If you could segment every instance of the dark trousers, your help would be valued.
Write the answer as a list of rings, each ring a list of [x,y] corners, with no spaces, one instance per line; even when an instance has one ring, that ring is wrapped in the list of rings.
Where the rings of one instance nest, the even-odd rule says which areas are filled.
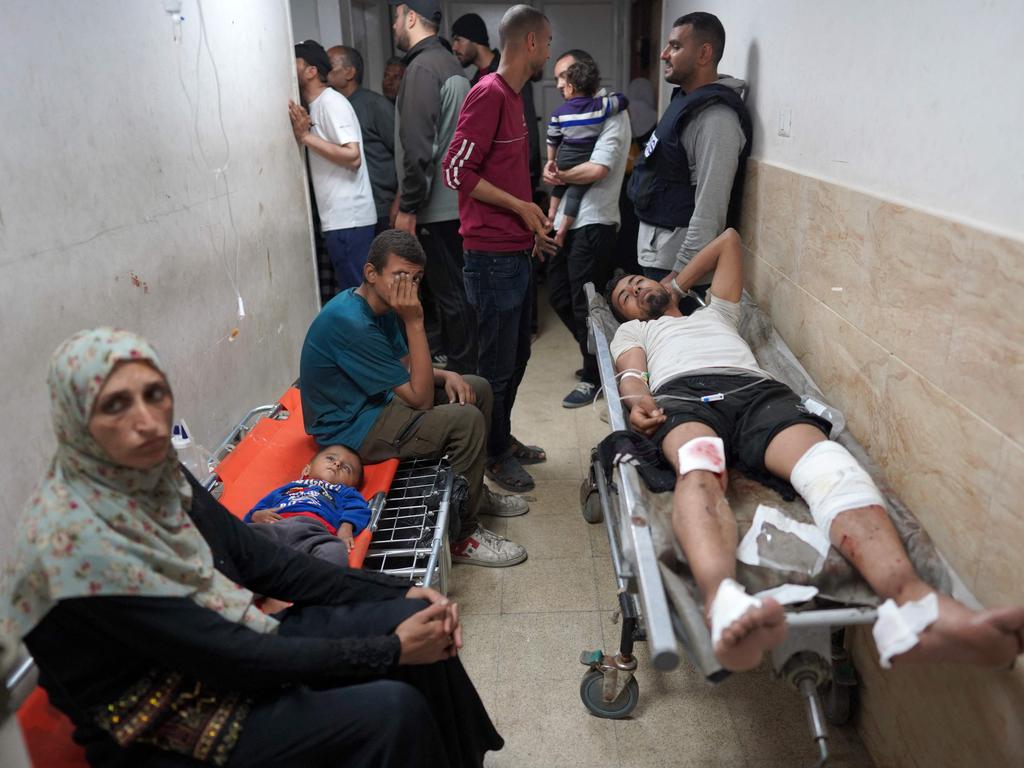
[[[475,373],[477,369],[477,323],[473,307],[468,303],[462,274],[463,264],[463,249],[458,220],[453,220],[419,225],[419,240],[426,254],[425,281],[428,288],[427,300],[432,306],[432,314],[440,334],[441,348],[448,358],[447,369],[462,374]],[[431,350],[437,352],[432,341]]]
[[[518,388],[522,381],[530,354],[530,331],[531,317],[529,293],[532,266],[529,251],[491,252],[466,250],[463,273],[468,301],[475,308],[478,324],[479,362],[477,373],[490,383],[493,395],[492,421],[487,443],[488,460],[492,461],[504,456],[511,447],[511,414]]]
[[[391,458],[413,458],[446,455],[454,471],[466,478],[469,488],[469,502],[460,521],[459,541],[476,530],[483,483],[486,439],[492,411],[492,395],[488,383],[479,376],[465,376],[476,397],[476,406],[451,404],[443,388],[435,388],[434,407],[425,411],[414,410],[397,397],[393,398],[382,410],[358,450],[363,462],[372,463]]]
[[[252,528],[276,543],[311,555],[343,567],[348,565],[348,548],[344,541],[334,534],[322,523],[305,516],[292,516],[270,523],[253,523]]]
[[[501,749],[502,743],[458,658],[436,664],[396,668],[386,679],[322,688],[292,688],[256,700],[228,766],[324,766],[382,767],[479,768],[486,750]],[[288,609],[281,615],[280,635],[332,638],[355,638],[390,634],[404,620],[427,605],[423,600],[396,599],[335,606],[312,606]]]
[[[570,230],[563,248],[551,258],[549,266],[549,301],[556,313],[577,340],[583,360],[583,381],[597,385],[599,378],[596,357],[588,352],[587,316],[588,310],[583,285],[593,281],[598,291],[602,291],[609,265],[612,259],[616,235],[614,225],[593,224]]]
[[[371,224],[361,227],[324,231],[324,239],[334,270],[337,287],[339,291],[359,286],[363,279],[363,269],[366,263],[370,246],[375,235],[375,225]]]

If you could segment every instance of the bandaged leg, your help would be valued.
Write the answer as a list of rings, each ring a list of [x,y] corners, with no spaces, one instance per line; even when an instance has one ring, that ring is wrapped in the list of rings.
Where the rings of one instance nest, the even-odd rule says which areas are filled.
[[[680,447],[678,451],[678,472],[681,477],[693,471],[702,470],[721,475],[726,470],[726,460],[723,440],[718,437],[703,436],[692,439]]]
[[[884,499],[868,473],[864,470],[846,448],[834,441],[823,441],[813,445],[800,459],[793,468],[790,480],[794,488],[805,500],[818,527],[828,536],[833,522],[840,513],[851,510],[875,505],[885,507]]]
[[[878,617],[872,631],[880,657],[880,665],[886,669],[891,668],[891,659],[895,656],[905,653],[918,645],[920,634],[937,620],[939,615],[939,605],[937,596],[933,591],[920,600],[905,603],[898,607],[893,599],[886,600],[878,609]]]

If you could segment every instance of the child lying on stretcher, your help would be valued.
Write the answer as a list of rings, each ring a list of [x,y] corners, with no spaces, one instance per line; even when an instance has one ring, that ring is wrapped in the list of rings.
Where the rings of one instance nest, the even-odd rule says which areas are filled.
[[[370,511],[366,501],[355,488],[362,481],[362,464],[357,454],[342,445],[333,445],[319,451],[304,469],[301,479],[286,484],[265,495],[243,519],[261,533],[282,545],[299,550],[341,566],[348,565],[348,553],[353,549],[353,538],[369,523]]]

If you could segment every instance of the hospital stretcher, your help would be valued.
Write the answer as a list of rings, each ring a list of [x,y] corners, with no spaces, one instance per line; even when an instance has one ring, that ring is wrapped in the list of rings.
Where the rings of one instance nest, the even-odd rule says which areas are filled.
[[[356,537],[349,565],[408,579],[412,585],[431,586],[446,594],[451,566],[448,527],[454,476],[445,459],[390,460],[366,466],[360,491],[371,506],[370,524]],[[318,449],[315,443],[304,431],[299,390],[292,386],[277,402],[255,408],[245,415],[213,453],[210,462],[211,474],[203,483],[231,513],[240,518],[270,490],[297,478]],[[15,710],[33,768],[85,768],[84,750],[72,741],[73,726],[67,717],[50,705],[45,691],[36,685],[37,675],[32,659],[25,657],[5,679],[6,710],[0,713],[0,719]]]
[[[579,660],[588,667],[581,684],[581,699],[594,716],[613,718],[627,717],[637,705],[639,692],[634,642],[646,640],[654,669],[668,672],[680,664],[680,644],[694,667],[712,684],[729,676],[714,656],[700,596],[671,529],[672,493],[650,493],[633,464],[624,460],[607,467],[595,447],[589,472],[580,489],[581,508],[588,523],[605,523],[618,590],[618,613],[621,618],[620,646],[618,652],[584,651]],[[806,572],[784,571],[737,562],[737,578],[751,594],[789,582],[815,586],[820,591],[811,600],[786,608],[787,640],[769,655],[773,671],[799,691],[805,701],[820,766],[828,761],[827,721],[839,725],[849,718],[856,673],[843,646],[844,627],[874,623],[879,598],[833,547],[815,577]],[[973,605],[978,605],[938,553],[916,519],[888,488],[879,470],[847,431],[832,435],[858,459],[887,498],[890,515],[919,575],[935,588]],[[771,324],[766,314],[744,293],[740,333],[750,345],[761,367],[800,394],[827,402]],[[608,343],[618,325],[604,299],[587,283],[591,351],[596,355],[612,432],[628,428],[627,412],[620,397]],[[728,496],[742,539],[760,503],[777,508],[795,521],[813,522],[802,499],[786,503],[778,493],[731,470]]]

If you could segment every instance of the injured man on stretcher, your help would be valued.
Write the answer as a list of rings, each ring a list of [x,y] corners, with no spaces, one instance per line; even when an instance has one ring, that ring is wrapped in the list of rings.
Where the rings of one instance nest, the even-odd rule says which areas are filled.
[[[765,652],[783,643],[786,631],[784,611],[774,599],[750,597],[735,580],[738,526],[726,499],[727,467],[733,466],[754,477],[769,475],[788,481],[805,500],[818,527],[884,600],[874,632],[883,666],[902,661],[953,661],[992,666],[1009,665],[1024,649],[1024,605],[977,612],[932,589],[918,576],[886,511],[884,499],[869,476],[843,446],[828,439],[830,423],[807,411],[793,391],[764,372],[737,330],[743,286],[742,242],[731,228],[705,247],[675,278],[673,287],[636,275],[622,276],[609,283],[608,302],[621,324],[610,346],[631,427],[654,441],[677,472],[672,509],[672,526],[703,598],[716,658],[726,668],[737,672],[758,666]],[[677,302],[700,277],[714,270],[706,306],[684,317]]]

